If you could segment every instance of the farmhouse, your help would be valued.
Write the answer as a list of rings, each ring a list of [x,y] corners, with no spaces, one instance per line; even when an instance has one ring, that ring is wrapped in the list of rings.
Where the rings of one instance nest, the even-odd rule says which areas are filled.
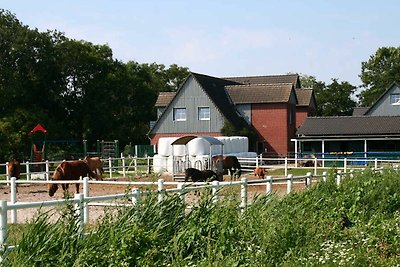
[[[160,92],[156,104],[158,119],[153,123],[149,133],[149,137],[152,144],[157,145],[159,139],[163,137],[178,137],[186,135],[211,136],[223,136],[222,129],[232,127],[242,132],[254,132],[254,140],[249,138],[249,150],[274,156],[280,155],[284,156],[294,152],[294,143],[290,141],[295,137],[296,127],[302,124],[306,117],[314,115],[316,108],[315,98],[312,89],[301,88],[298,74],[266,76],[234,77],[219,78],[197,73],[191,73],[176,92]]]
[[[291,140],[295,143],[296,155],[313,154],[319,157],[330,158],[344,157],[351,158],[397,158],[400,153],[400,87],[398,83],[392,83],[388,88],[371,107],[365,108],[356,108],[352,116],[334,117],[307,117],[304,122],[297,131],[297,137]]]

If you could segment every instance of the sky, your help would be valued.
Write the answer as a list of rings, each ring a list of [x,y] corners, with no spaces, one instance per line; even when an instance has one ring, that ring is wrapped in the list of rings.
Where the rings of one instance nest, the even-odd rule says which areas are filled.
[[[96,44],[107,44],[112,49],[115,59],[127,62],[131,60],[141,63],[176,64],[182,67],[188,67],[191,71],[217,77],[242,76],[277,75],[292,73],[315,76],[317,80],[329,83],[332,78],[348,82],[355,86],[360,86],[361,63],[369,60],[380,46],[399,46],[400,41],[398,13],[400,9],[400,0],[383,0],[379,1],[367,0],[249,0],[245,1],[233,0],[180,0],[113,0],[0,0],[0,8],[11,11],[23,24],[40,31],[53,30],[63,31],[68,38],[79,40],[83,40]]]

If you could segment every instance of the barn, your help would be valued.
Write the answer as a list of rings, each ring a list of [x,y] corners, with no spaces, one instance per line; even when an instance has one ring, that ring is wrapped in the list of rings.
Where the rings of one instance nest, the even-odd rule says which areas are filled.
[[[254,138],[249,140],[249,151],[253,151],[258,154],[262,153],[272,156],[286,156],[294,153],[294,143],[290,141],[295,137],[296,127],[302,123],[306,117],[314,115],[316,110],[316,102],[312,89],[302,88],[297,74],[283,75],[236,77],[229,77],[219,78],[192,72],[176,92],[160,92],[156,104],[158,119],[152,123],[148,135],[153,145],[157,145],[160,138],[167,137],[179,137],[187,135],[206,136],[223,136],[221,130],[228,125],[240,130],[254,133]]]

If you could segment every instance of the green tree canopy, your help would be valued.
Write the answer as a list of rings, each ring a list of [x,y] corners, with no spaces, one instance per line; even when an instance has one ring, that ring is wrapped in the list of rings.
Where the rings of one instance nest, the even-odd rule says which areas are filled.
[[[332,79],[332,83],[327,85],[323,82],[317,80],[314,76],[302,75],[300,78],[302,87],[307,88],[313,88],[317,104],[317,116],[338,116],[351,115],[353,110],[356,105],[356,101],[352,99],[353,94],[355,93],[356,87],[347,82],[341,82],[339,83],[337,79]]]
[[[360,76],[363,83],[363,87],[364,89],[358,96],[360,100],[361,106],[370,106],[378,99],[393,82],[400,82],[400,47],[382,47],[377,50],[375,54],[370,57],[368,61],[362,63],[362,71]]]

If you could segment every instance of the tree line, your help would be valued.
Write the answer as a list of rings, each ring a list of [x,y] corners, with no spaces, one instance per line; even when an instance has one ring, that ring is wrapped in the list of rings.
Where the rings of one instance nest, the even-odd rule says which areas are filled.
[[[86,41],[69,39],[62,32],[56,31],[40,32],[21,23],[15,15],[5,10],[0,10],[0,96],[0,142],[1,148],[0,157],[1,163],[11,157],[25,157],[30,145],[29,133],[37,123],[41,123],[48,131],[50,139],[67,139],[95,141],[100,140],[119,140],[120,145],[149,143],[146,135],[149,129],[149,121],[155,120],[156,115],[154,105],[159,91],[173,91],[182,83],[189,73],[188,68],[172,65],[168,67],[157,63],[143,64],[133,61],[125,63],[113,58],[112,49],[107,45],[97,45]]]
[[[30,144],[28,133],[38,122],[46,127],[51,139],[63,139],[87,140],[91,142],[98,140],[119,140],[121,147],[130,144],[148,144],[147,133],[149,129],[149,122],[156,119],[154,104],[160,91],[175,91],[186,78],[190,69],[173,64],[168,67],[158,63],[144,64],[133,61],[125,63],[114,58],[112,50],[108,45],[98,45],[87,41],[70,39],[63,33],[57,30],[42,32],[25,25],[13,14],[6,10],[0,9],[0,96],[0,161],[3,162],[12,157],[27,158]],[[400,80],[400,47],[382,47],[367,61],[361,63],[361,76],[363,90],[357,96],[359,100],[354,97],[358,87],[334,78],[329,85],[318,80],[313,76],[301,75],[302,86],[314,88],[318,109],[317,114],[323,116],[351,115],[354,106],[369,106],[383,93],[392,82]]]

